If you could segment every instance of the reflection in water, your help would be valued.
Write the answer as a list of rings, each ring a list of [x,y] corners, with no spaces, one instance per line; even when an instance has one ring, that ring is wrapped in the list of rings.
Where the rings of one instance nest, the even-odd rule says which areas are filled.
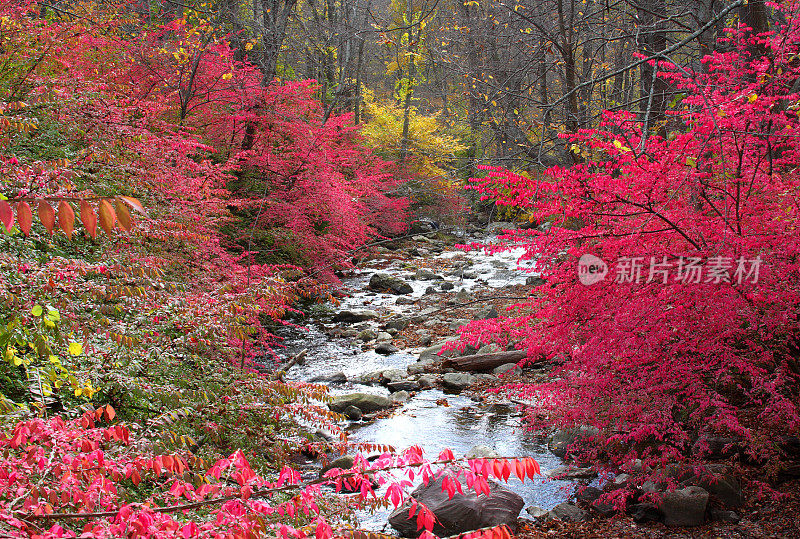
[[[506,406],[495,405],[481,406],[466,397],[449,395],[437,390],[429,390],[418,394],[392,416],[363,426],[357,423],[351,427],[350,438],[355,441],[389,444],[400,450],[411,445],[420,445],[429,459],[435,459],[442,450],[449,447],[457,456],[464,454],[476,445],[488,446],[504,457],[533,457],[538,461],[543,472],[561,465],[562,461],[549,452],[544,442],[538,442],[532,434],[525,432],[519,416]],[[566,481],[547,481],[541,478],[523,483],[513,476],[507,486],[523,497],[527,505],[536,505],[548,509],[566,500],[571,493],[574,483]],[[372,517],[365,516],[364,525],[379,530],[385,522],[386,512]],[[442,398],[447,399],[448,406],[437,404]]]

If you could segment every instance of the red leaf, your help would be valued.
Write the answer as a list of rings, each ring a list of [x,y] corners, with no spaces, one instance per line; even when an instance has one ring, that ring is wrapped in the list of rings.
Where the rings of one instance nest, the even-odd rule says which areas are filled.
[[[17,206],[17,218],[20,229],[26,236],[29,235],[32,224],[33,219],[32,214],[32,210],[27,202],[20,202]]]
[[[503,472],[502,459],[494,459],[492,463],[492,473],[496,478],[501,479]]]
[[[0,221],[4,225],[8,232],[10,232],[13,226],[14,219],[14,215],[10,204],[5,200],[0,200]]]
[[[97,218],[90,204],[83,199],[80,204],[80,218],[83,225],[86,229],[92,239],[95,239],[97,234]]]
[[[38,216],[40,220],[46,229],[48,233],[52,235],[55,224],[55,212],[48,202],[41,200],[38,205]]]
[[[514,459],[515,475],[521,480],[519,481],[524,481],[526,473],[524,464],[522,460],[518,459]]]
[[[73,232],[75,217],[74,212],[71,207],[66,201],[63,200],[59,202],[58,211],[58,219],[59,227],[62,229],[69,239],[71,239]]]

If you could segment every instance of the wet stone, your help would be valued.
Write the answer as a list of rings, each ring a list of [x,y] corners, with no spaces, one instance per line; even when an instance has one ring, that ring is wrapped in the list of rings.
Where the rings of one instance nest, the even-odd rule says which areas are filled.
[[[353,421],[357,421],[361,420],[363,414],[360,409],[351,405],[346,408],[342,412],[344,416],[348,419]]]
[[[402,381],[391,382],[387,384],[388,389],[392,392],[405,391],[416,391],[420,389],[419,383],[415,380],[400,380]]]

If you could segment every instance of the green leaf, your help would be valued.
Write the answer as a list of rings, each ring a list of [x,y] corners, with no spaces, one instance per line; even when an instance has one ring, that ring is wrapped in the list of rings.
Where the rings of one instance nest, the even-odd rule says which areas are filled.
[[[34,305],[32,309],[31,310],[31,314],[36,317],[42,316],[43,310],[42,306],[38,305]]]

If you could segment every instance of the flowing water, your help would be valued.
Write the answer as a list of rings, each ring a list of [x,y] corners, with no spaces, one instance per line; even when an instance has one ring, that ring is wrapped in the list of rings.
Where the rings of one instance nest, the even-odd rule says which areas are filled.
[[[432,460],[444,449],[449,448],[457,455],[462,455],[475,446],[482,445],[493,449],[501,456],[534,457],[539,463],[543,473],[564,463],[547,449],[546,440],[524,429],[520,413],[511,405],[476,402],[465,396],[445,393],[435,388],[418,392],[390,416],[370,422],[352,422],[347,426],[352,441],[391,445],[398,449],[418,444]],[[287,379],[315,381],[343,371],[349,382],[329,384],[332,394],[361,392],[390,395],[385,387],[352,382],[364,375],[388,369],[402,369],[416,361],[419,350],[408,350],[389,355],[380,355],[371,350],[363,351],[358,340],[330,337],[325,331],[337,326],[324,316],[311,321],[306,330],[287,329],[284,333],[287,357],[305,349],[309,350],[305,364],[293,367],[287,374]],[[524,283],[528,273],[516,268],[521,251],[491,255],[473,250],[464,255],[472,262],[466,276],[447,277],[456,287],[450,292],[455,293],[462,289],[469,290],[479,286],[497,288]],[[374,269],[365,268],[343,282],[351,296],[342,301],[340,309],[374,309],[392,313],[409,314],[416,312],[416,307],[394,305],[396,295],[368,292],[366,286]],[[549,509],[568,498],[574,486],[574,482],[548,480],[541,478],[523,483],[512,476],[508,486],[523,497],[527,506],[534,505]],[[404,263],[397,261],[381,271],[406,279],[415,290],[410,296],[415,300],[423,295],[431,282],[412,280],[413,273],[404,268]],[[382,530],[386,525],[386,512],[373,515],[363,515],[361,526],[373,530]],[[441,253],[440,258],[463,256],[454,250]]]

